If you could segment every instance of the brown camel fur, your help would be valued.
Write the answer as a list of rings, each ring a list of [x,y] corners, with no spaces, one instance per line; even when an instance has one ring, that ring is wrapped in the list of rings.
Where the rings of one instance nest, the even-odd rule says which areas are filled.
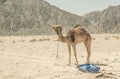
[[[76,51],[76,45],[79,43],[83,42],[87,50],[87,55],[86,64],[88,64],[90,59],[91,51],[91,37],[89,33],[80,26],[82,25],[76,25],[75,27],[67,32],[66,36],[63,36],[62,33],[62,27],[60,26],[56,26],[52,27],[57,34],[59,39],[59,41],[64,42],[62,43],[67,43],[68,48],[69,52],[69,63],[66,65],[70,65],[71,63],[71,46],[72,46],[74,53],[74,55],[76,60],[77,66],[78,64],[78,63]]]

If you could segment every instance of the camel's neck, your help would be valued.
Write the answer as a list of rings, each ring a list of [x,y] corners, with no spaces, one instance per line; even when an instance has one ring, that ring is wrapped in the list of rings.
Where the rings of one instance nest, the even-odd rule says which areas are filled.
[[[65,36],[62,35],[62,32],[57,34],[60,42],[64,42],[62,43],[66,42]]]
[[[58,36],[59,40],[60,41],[64,43],[65,42],[66,42],[65,36]]]

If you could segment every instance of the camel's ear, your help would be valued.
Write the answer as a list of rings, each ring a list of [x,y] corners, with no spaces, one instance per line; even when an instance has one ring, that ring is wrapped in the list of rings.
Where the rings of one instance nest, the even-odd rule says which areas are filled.
[[[60,24],[59,27],[63,28],[62,24],[61,26]]]
[[[52,25],[52,29],[55,29],[54,25],[53,27]]]
[[[52,30],[56,28],[53,26],[50,27],[51,31]]]

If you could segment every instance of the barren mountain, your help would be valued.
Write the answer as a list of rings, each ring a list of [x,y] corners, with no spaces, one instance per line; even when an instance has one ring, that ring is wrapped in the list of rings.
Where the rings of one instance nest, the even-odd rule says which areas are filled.
[[[80,24],[85,28],[91,33],[95,33],[93,32],[95,31],[90,22],[86,19],[84,17],[73,14],[60,9],[55,6],[54,6],[43,0],[0,0],[0,35],[24,35],[38,35],[43,33],[47,34],[51,34],[50,26],[53,25],[62,25],[64,28],[64,32],[69,29],[76,25],[76,24]]]
[[[85,16],[93,25],[95,29],[99,30],[98,33],[120,33],[120,5],[116,6],[110,6],[106,9],[100,12],[101,11],[97,11],[86,14]]]

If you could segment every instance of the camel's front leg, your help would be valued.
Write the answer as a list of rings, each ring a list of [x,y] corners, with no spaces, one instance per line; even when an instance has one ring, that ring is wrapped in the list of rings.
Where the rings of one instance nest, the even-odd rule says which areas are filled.
[[[77,56],[76,49],[76,45],[74,44],[72,46],[73,48],[74,54],[76,61],[77,66],[78,64]]]
[[[86,64],[89,64],[90,62],[90,57],[91,53],[90,48],[87,47],[86,50],[87,48],[87,57]]]
[[[69,63],[67,65],[68,67],[71,63],[71,47],[72,46],[68,45],[69,57]]]
[[[85,46],[87,50],[87,57],[86,64],[89,64],[90,62],[91,50],[91,38],[89,37],[84,43]]]

